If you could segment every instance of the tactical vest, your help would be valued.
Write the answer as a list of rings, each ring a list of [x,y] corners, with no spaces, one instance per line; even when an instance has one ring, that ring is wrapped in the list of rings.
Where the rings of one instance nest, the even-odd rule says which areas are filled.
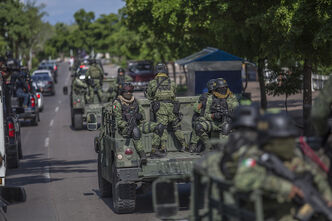
[[[129,121],[130,118],[137,113],[139,113],[139,106],[137,101],[135,98],[134,100],[131,104],[127,105],[123,105],[120,99],[117,99],[119,102],[121,106],[122,114],[122,119],[126,121]]]
[[[210,107],[210,112],[213,113],[223,113],[228,111],[228,107],[227,100],[225,99],[220,99],[213,96],[212,101],[212,103]]]
[[[101,71],[98,67],[94,66],[90,66],[88,72],[89,70],[90,75],[92,79],[100,79],[101,77],[101,73],[100,73]]]
[[[160,77],[156,78],[157,85],[155,89],[154,96],[155,99],[159,101],[168,100],[174,100],[175,96],[174,91],[173,93],[171,85],[171,81],[169,78],[163,77]]]

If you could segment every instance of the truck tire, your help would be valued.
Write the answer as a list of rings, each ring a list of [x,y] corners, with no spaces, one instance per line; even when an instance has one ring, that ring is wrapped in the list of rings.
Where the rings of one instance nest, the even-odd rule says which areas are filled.
[[[9,169],[18,168],[19,166],[19,159],[18,152],[15,156],[7,157],[7,168]]]
[[[112,168],[112,196],[114,212],[121,214],[129,213],[133,213],[135,211],[136,201],[136,184],[129,184],[131,183],[125,184],[121,184],[121,186],[117,185],[119,183],[119,179],[117,175],[116,168],[116,167],[113,163]],[[121,194],[121,199],[120,197]]]
[[[112,187],[111,183],[110,183],[102,177],[101,159],[101,155],[99,152],[98,157],[98,179],[99,189],[101,197],[111,197],[112,195]]]
[[[74,125],[73,126],[75,130],[81,130],[83,127],[83,121],[82,114],[76,113],[74,113],[73,116],[73,121]]]
[[[18,153],[19,159],[23,159],[22,147],[21,142],[21,137],[19,134],[17,138],[18,146]]]
[[[33,118],[32,121],[32,125],[34,126],[38,126],[38,117],[37,116]]]

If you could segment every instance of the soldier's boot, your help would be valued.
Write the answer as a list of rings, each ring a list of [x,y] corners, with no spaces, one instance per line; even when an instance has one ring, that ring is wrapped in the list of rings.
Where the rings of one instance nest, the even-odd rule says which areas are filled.
[[[189,152],[192,153],[197,152],[197,144],[193,143],[192,142],[189,146]]]
[[[141,161],[141,165],[146,165],[147,163],[147,159],[145,151],[141,150],[142,151],[138,151],[138,155],[139,155]]]

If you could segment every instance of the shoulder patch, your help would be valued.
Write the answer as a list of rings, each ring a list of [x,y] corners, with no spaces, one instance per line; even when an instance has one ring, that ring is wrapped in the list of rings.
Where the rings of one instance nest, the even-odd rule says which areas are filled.
[[[256,160],[252,158],[248,158],[248,159],[243,160],[241,164],[243,166],[248,167],[252,167],[256,166]]]
[[[116,104],[113,104],[113,109],[115,110],[117,108]]]

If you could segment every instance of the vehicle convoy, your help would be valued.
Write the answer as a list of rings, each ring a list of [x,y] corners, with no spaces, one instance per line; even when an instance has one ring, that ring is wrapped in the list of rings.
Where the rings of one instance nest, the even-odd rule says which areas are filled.
[[[101,121],[101,111],[104,104],[104,99],[101,103],[96,93],[93,97],[92,102],[87,100],[87,93],[88,93],[87,89],[84,89],[79,92],[73,89],[73,85],[75,78],[77,78],[85,82],[85,74],[88,69],[88,65],[80,65],[76,70],[72,76],[72,80],[70,88],[71,88],[70,94],[71,120],[71,124],[73,129],[78,130],[83,129],[84,124],[87,123],[88,117],[89,116],[93,115],[95,120],[93,126],[97,128],[97,126]],[[102,89],[105,94],[114,87],[115,79],[109,78],[104,77],[103,82],[103,87]],[[68,93],[68,89],[66,86],[62,89],[65,95]]]
[[[137,90],[144,90],[147,86],[148,82],[153,79],[155,75],[154,71],[153,62],[151,61],[146,61],[142,60],[144,61],[129,61],[128,64],[128,71],[129,76],[133,79],[132,85],[134,85],[136,91]]]
[[[147,163],[143,165],[140,162],[140,158],[134,147],[132,139],[130,139],[130,144],[126,146],[127,139],[122,137],[116,129],[114,116],[103,109],[101,129],[99,136],[95,138],[95,149],[98,154],[98,179],[100,192],[102,197],[108,197],[112,196],[114,209],[118,213],[129,213],[135,210],[136,189],[140,188],[144,191],[149,191],[153,181],[160,177],[176,175],[180,175],[182,182],[190,182],[192,166],[194,161],[200,158],[199,154],[184,152],[180,152],[181,146],[174,137],[174,133],[170,130],[168,134],[167,151],[167,156],[160,158],[152,158],[148,156],[151,154],[152,142],[152,134],[142,134],[142,141],[145,153],[148,154]],[[191,132],[191,123],[193,112],[193,106],[198,97],[179,97],[176,99],[181,105],[180,109],[183,115],[181,126],[186,140],[188,143]],[[138,100],[143,107],[148,122],[150,119],[150,101],[146,99]]]

